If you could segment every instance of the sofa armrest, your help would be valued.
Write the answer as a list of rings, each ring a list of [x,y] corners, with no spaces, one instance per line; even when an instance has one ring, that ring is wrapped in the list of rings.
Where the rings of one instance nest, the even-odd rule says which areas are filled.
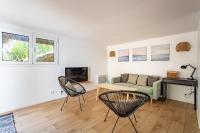
[[[114,83],[119,83],[120,81],[120,77],[113,77],[111,80],[112,85]]]
[[[161,81],[163,80],[157,80],[159,81],[155,81],[153,84],[153,99],[154,99],[156,100],[160,98],[161,90]]]

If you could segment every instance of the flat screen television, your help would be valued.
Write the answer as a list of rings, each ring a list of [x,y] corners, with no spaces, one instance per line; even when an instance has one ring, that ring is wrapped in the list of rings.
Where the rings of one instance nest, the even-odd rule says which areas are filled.
[[[70,78],[78,82],[87,81],[88,81],[88,67],[67,67],[69,68],[65,68],[65,76]]]

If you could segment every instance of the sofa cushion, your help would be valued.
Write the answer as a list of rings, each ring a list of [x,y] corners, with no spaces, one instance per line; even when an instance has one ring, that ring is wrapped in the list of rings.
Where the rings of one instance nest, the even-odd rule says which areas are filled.
[[[151,96],[153,93],[153,88],[149,86],[141,86],[135,85],[131,83],[115,83],[113,84],[126,87],[130,87],[133,88],[134,91],[136,88],[136,91],[142,92],[147,94]]]
[[[127,87],[129,87],[133,85],[132,83],[113,83],[116,85]]]
[[[137,82],[137,85],[143,86],[147,86],[147,82],[148,76],[144,75],[139,75]]]
[[[138,75],[134,74],[129,74],[128,81],[128,83],[131,83],[135,85],[137,83]]]
[[[145,93],[149,95],[152,95],[153,93],[153,88],[149,86],[138,86],[134,88],[137,88],[137,91]]]
[[[129,74],[121,74],[121,78],[120,81],[123,82],[127,82],[128,80]]]
[[[153,86],[153,82],[160,80],[159,79],[159,77],[153,76],[148,76],[148,78],[147,85],[152,87]]]

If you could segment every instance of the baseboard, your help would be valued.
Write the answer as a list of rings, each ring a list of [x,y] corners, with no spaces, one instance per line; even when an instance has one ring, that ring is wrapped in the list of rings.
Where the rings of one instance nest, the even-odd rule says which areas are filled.
[[[200,109],[197,108],[197,119],[199,130],[200,128]]]

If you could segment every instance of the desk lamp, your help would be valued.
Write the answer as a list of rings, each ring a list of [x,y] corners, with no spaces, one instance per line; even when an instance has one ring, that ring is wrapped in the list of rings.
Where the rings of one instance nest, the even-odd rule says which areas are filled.
[[[187,78],[193,80],[194,80],[193,76],[196,70],[196,68],[190,64],[186,64],[188,65],[183,65],[182,64],[181,69],[186,69],[189,65],[193,70],[193,71],[190,77],[191,78]]]

